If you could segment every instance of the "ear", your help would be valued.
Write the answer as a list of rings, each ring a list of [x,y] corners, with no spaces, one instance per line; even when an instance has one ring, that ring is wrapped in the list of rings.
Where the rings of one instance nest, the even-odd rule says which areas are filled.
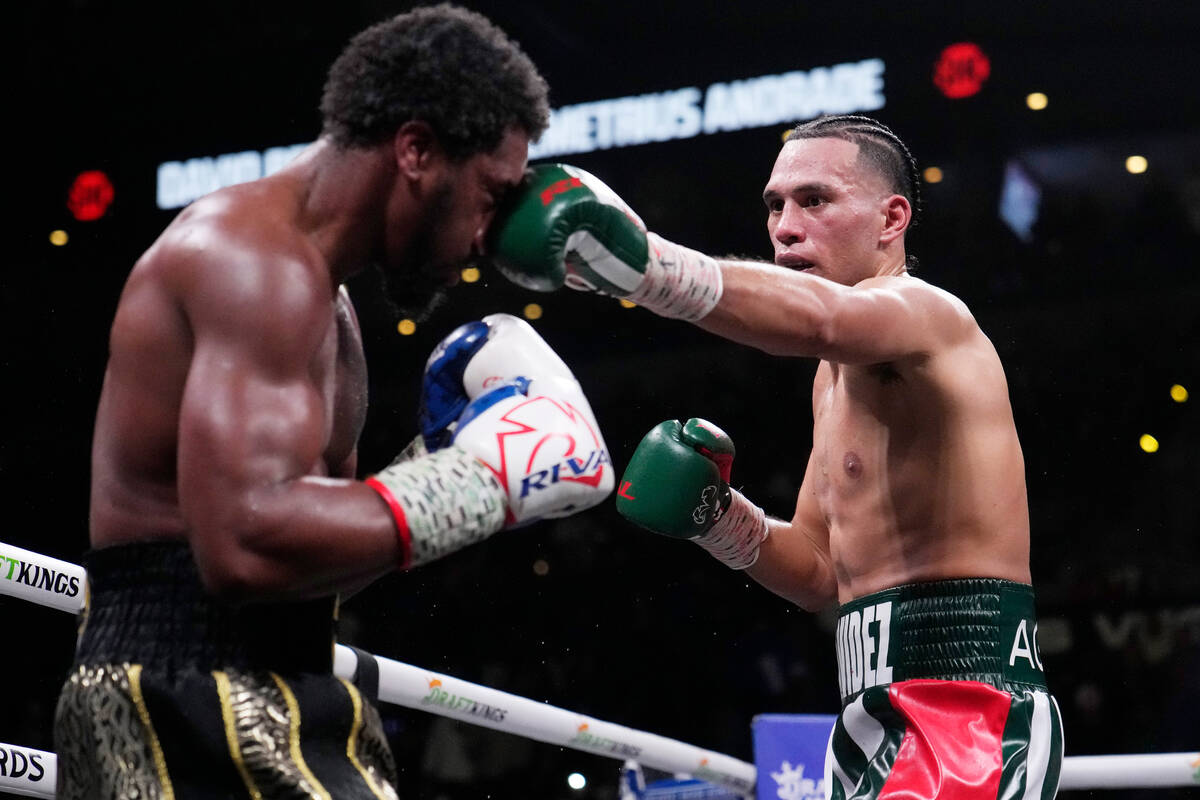
[[[393,155],[400,175],[414,181],[418,181],[443,158],[443,152],[435,132],[428,123],[421,121],[409,121],[401,125],[394,135],[392,141]]]
[[[907,199],[901,195],[893,194],[885,199],[883,207],[883,226],[880,232],[880,244],[890,244],[903,236],[912,221],[912,210],[911,205]]]

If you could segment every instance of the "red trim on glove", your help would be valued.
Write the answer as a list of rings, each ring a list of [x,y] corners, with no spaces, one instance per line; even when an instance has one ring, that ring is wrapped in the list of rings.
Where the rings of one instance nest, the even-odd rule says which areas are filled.
[[[403,508],[390,491],[385,485],[373,477],[369,477],[363,482],[377,492],[387,504],[393,516],[401,546],[402,556],[400,563],[400,569],[408,569],[411,560],[412,540],[411,533]]]

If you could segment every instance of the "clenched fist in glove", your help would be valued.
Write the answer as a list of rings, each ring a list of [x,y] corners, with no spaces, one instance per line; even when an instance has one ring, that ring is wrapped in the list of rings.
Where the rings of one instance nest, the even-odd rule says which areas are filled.
[[[694,418],[682,423],[672,419],[659,424],[644,437],[632,456],[621,481],[617,499],[617,510],[635,524],[659,534],[694,541],[723,563],[735,569],[744,569],[754,564],[761,544],[768,535],[765,513],[728,485],[735,451],[733,442],[725,432],[710,422]]]
[[[541,519],[566,516],[599,504],[614,486],[612,463],[591,407],[569,368],[528,323],[507,314],[495,314],[457,328],[436,347],[426,365],[420,409],[421,439],[400,459],[368,481],[390,504],[412,565],[436,558],[503,529],[528,524]]]
[[[625,298],[663,316],[696,322],[708,314],[721,298],[722,283],[720,267],[714,259],[648,232],[642,221],[612,190],[588,172],[562,163],[532,166],[525,181],[489,228],[488,246],[499,269],[512,281],[531,290],[551,292],[563,286]]]

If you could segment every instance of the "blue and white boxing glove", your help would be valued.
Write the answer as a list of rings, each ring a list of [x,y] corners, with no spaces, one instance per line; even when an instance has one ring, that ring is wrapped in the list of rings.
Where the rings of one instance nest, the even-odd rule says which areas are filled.
[[[511,315],[497,314],[459,327],[437,346],[427,362],[419,417],[425,453],[393,464],[367,481],[390,505],[411,566],[433,559],[501,530],[572,514],[600,503],[610,494],[615,482],[611,460],[591,407],[569,368],[529,324]]]
[[[568,366],[527,322],[508,314],[492,314],[481,321],[465,324],[444,339],[429,357],[423,382],[420,422],[426,446],[431,452],[453,444],[466,449],[491,468],[509,493],[510,522],[526,523],[549,517],[562,517],[603,501],[615,483],[610,457],[589,402]]]

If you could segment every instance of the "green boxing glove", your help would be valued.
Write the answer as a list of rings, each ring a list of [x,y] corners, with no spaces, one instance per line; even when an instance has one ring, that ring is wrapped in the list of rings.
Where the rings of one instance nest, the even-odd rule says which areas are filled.
[[[712,258],[649,233],[641,219],[608,186],[586,171],[564,164],[544,164],[530,167],[525,180],[499,212],[488,233],[488,248],[498,269],[512,282],[533,291],[550,292],[564,286],[628,299],[663,316],[694,321],[706,316],[720,299],[722,288],[720,266]]]
[[[765,513],[729,485],[732,463],[736,450],[730,437],[717,426],[705,420],[693,418],[684,423],[673,420],[660,423],[643,438],[628,463],[617,494],[617,510],[632,522],[655,533],[694,541],[719,560],[734,569],[744,569],[754,564],[768,532]]]

